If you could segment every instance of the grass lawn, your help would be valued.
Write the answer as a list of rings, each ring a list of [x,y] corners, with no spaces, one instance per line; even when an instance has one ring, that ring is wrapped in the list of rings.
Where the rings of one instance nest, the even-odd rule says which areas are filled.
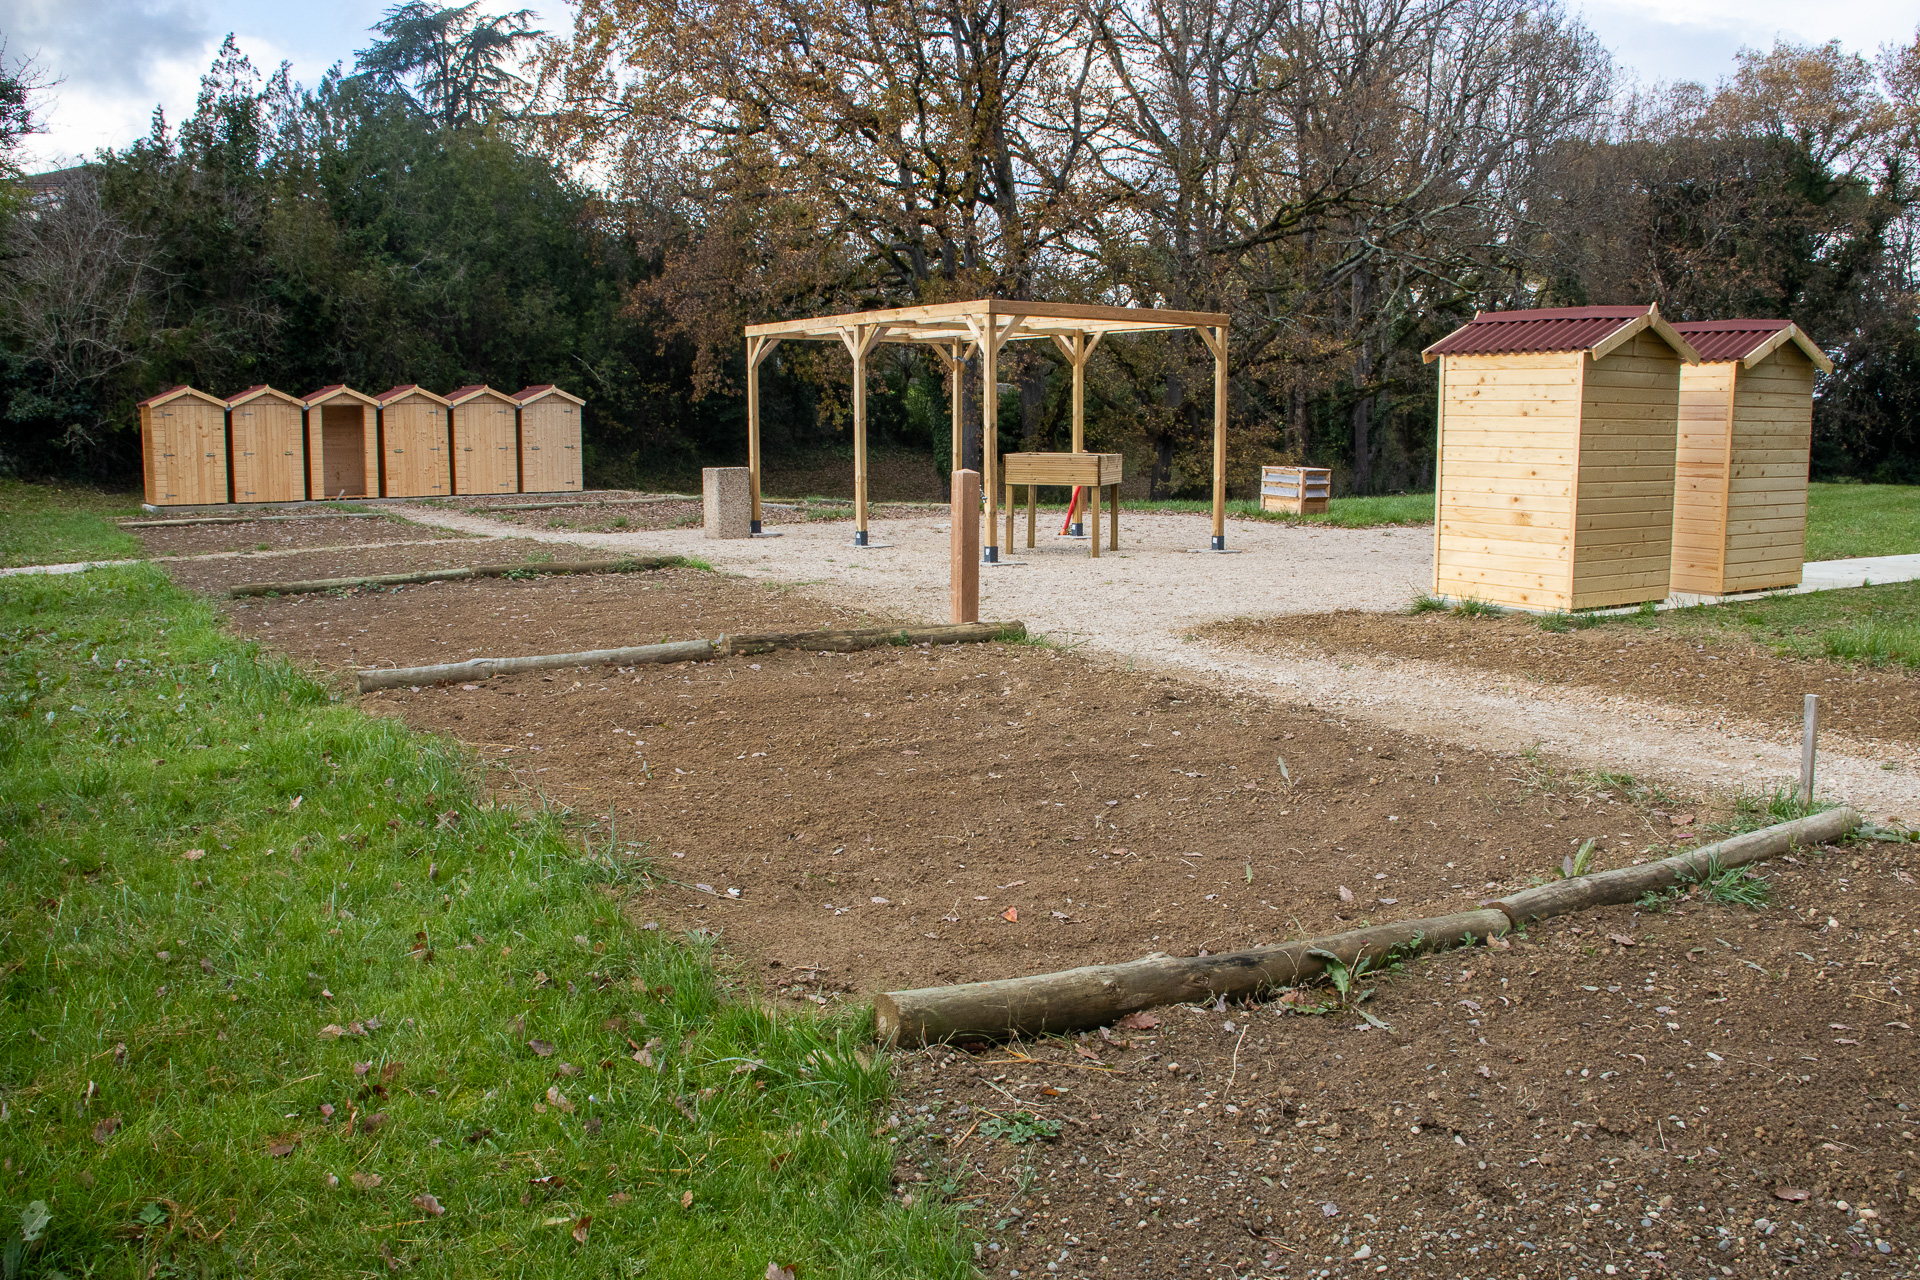
[[[645,887],[651,866],[633,844],[588,838],[554,814],[488,794],[458,747],[340,704],[298,669],[221,631],[214,611],[143,566],[0,582],[0,1148],[7,1152],[0,1234],[27,1246],[20,1274],[153,1275],[760,1276],[774,1260],[812,1276],[971,1275],[967,1234],[950,1210],[891,1197],[891,1147],[876,1112],[890,1085],[860,1014],[776,1014],[725,992],[706,938],[633,928],[622,900]]]
[[[1813,484],[1809,486],[1809,502],[1806,559],[1812,561],[1920,553],[1920,486],[1841,484]]]
[[[1327,513],[1308,515],[1261,511],[1255,500],[1230,500],[1225,506],[1230,517],[1290,524],[1323,525],[1351,528],[1430,525],[1434,520],[1435,494],[1417,493],[1339,498],[1330,499]],[[1205,514],[1211,512],[1211,502],[1205,499],[1129,500],[1123,501],[1123,520],[1125,511],[1150,510]],[[1065,511],[1063,502],[1055,508]]]
[[[84,487],[32,484],[10,479],[0,479],[0,567],[139,557],[143,554],[138,538],[116,527],[114,517],[140,516],[140,493],[109,493]]]

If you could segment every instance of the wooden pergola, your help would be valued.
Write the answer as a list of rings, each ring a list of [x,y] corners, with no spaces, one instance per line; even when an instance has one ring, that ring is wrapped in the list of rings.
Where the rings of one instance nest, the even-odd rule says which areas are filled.
[[[976,349],[981,357],[983,446],[987,541],[981,559],[992,564],[1000,558],[995,537],[999,463],[997,443],[997,362],[1000,349],[1011,341],[1053,341],[1072,367],[1072,452],[1084,452],[1084,376],[1087,359],[1105,335],[1193,329],[1215,357],[1212,550],[1224,550],[1224,490],[1228,315],[1217,313],[989,299],[846,314],[747,326],[748,436],[753,532],[761,531],[759,369],[761,362],[784,340],[841,341],[853,359],[856,546],[868,543],[866,380],[867,358],[879,343],[922,344],[933,350],[951,375],[952,471],[962,470],[962,379],[967,358]]]

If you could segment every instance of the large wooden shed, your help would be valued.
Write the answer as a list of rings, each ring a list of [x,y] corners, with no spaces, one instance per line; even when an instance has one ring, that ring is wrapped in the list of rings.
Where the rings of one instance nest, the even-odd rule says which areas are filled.
[[[447,400],[413,384],[403,384],[378,395],[382,458],[382,492],[385,497],[447,496],[451,491],[449,406]]]
[[[309,394],[304,400],[307,417],[308,468],[311,496],[316,499],[381,497],[378,404],[377,398],[341,384],[330,384]]]
[[[512,397],[519,403],[521,486],[524,492],[577,492],[583,489],[582,427],[581,412],[584,400],[549,383],[526,387]]]
[[[517,401],[513,397],[481,384],[460,387],[447,397],[452,419],[453,461],[453,489],[456,494],[511,493],[520,491],[520,474]]]
[[[1434,593],[1535,610],[1573,610],[1663,599],[1670,591],[1676,432],[1681,367],[1698,359],[1692,347],[1651,306],[1580,308],[1482,313],[1422,354],[1441,362]]]
[[[146,503],[153,505],[223,504],[230,501],[225,400],[182,384],[140,402],[137,407],[141,432]]]
[[[1803,571],[1813,392],[1816,371],[1832,372],[1833,362],[1791,321],[1739,319],[1675,324],[1675,328],[1698,352],[1702,363],[1684,368],[1681,377],[1672,581],[1674,591],[1719,595],[1799,585]]]
[[[304,407],[301,400],[264,384],[251,387],[227,399],[229,431],[232,501],[239,503],[302,501],[308,497],[304,433]]]

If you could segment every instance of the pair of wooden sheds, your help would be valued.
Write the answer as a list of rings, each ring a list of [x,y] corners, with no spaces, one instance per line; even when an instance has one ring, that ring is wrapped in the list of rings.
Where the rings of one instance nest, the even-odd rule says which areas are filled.
[[[1654,307],[1598,307],[1483,313],[1423,353],[1441,364],[1434,593],[1534,610],[1567,611],[1662,600],[1675,591],[1719,595],[1798,585],[1803,568],[1813,377],[1833,364],[1793,323],[1779,320],[1735,320],[1669,324]]]
[[[408,383],[375,397],[337,383],[299,399],[262,384],[224,400],[183,385],[139,403],[146,501],[154,506],[284,502],[336,498],[444,496],[454,494],[580,491],[582,482],[580,398],[546,383],[510,395],[482,385],[463,387],[445,398]]]

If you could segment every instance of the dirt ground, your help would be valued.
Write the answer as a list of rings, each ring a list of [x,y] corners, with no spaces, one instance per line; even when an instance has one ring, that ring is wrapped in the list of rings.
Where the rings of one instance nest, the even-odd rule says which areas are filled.
[[[1719,710],[1763,724],[1794,724],[1800,719],[1804,693],[1821,693],[1823,726],[1863,742],[1920,740],[1920,677],[1823,661],[1782,659],[1760,644],[1735,637],[1716,638],[1711,645],[1615,625],[1562,633],[1545,632],[1532,618],[1473,618],[1434,613],[1414,615],[1343,611],[1330,614],[1234,620],[1196,629],[1195,635],[1206,642],[1270,653],[1357,654],[1372,658],[1410,658],[1524,677],[1541,683],[1579,685],[1687,707]]]
[[[174,579],[190,589],[219,593],[234,585],[265,581],[287,581],[408,572],[421,570],[533,560],[609,558],[588,548],[510,538],[463,538],[445,540],[435,545],[402,545],[371,547],[337,547],[293,554],[255,557],[235,556],[171,562],[165,566]]]
[[[1364,1007],[1305,1017],[1283,1005],[1171,1008],[1099,1035],[967,1052],[944,1049],[900,1055],[893,1109],[900,1195],[944,1194],[971,1206],[989,1276],[1855,1276],[1909,1273],[1916,1239],[1914,1120],[1915,847],[1880,843],[1802,852],[1766,871],[1777,905],[1758,911],[1699,900],[1550,921],[1505,948],[1449,953],[1380,977]],[[1713,802],[1518,754],[1476,751],[1306,707],[1133,670],[1125,661],[1033,644],[789,653],[662,668],[572,670],[366,697],[367,710],[467,741],[506,788],[538,790],[635,856],[637,922],[716,933],[743,990],[785,1004],[855,1002],[880,989],[1036,972],[1160,951],[1191,954],[1455,909],[1544,875],[1589,837],[1604,868],[1708,839],[1727,813]],[[228,602],[236,626],[323,668],[860,622],[866,616],[773,583],[681,570]]]
[[[539,501],[540,510],[524,510],[515,503],[503,500],[484,505],[457,499],[442,509],[483,513],[490,518],[519,528],[594,532],[651,531],[700,528],[704,511],[700,499],[628,501],[616,496],[596,497],[555,507]],[[777,502],[768,500],[762,503],[762,528],[825,522],[850,522],[855,518],[852,505],[800,500]],[[920,504],[871,503],[869,513],[872,520],[903,518],[926,514],[928,508]],[[525,503],[530,495],[513,495]]]
[[[134,529],[148,555],[164,556],[246,550],[272,551],[445,538],[457,539],[471,536],[452,531],[432,529],[393,515],[348,518],[319,514],[297,518],[224,525],[192,525]]]

